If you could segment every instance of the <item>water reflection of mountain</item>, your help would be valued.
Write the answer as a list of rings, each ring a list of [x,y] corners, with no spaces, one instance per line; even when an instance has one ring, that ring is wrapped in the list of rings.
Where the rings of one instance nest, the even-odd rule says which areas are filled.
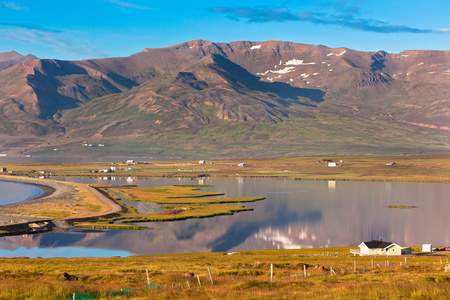
[[[236,180],[212,180],[206,183],[216,185],[211,190],[226,193],[226,196],[266,196],[266,200],[244,205],[254,208],[254,211],[207,219],[195,219],[179,222],[157,223],[145,223],[155,230],[133,231],[89,232],[51,233],[22,237],[8,237],[0,242],[0,248],[9,249],[20,247],[41,247],[46,248],[70,246],[120,250],[124,249],[136,254],[148,254],[262,249],[349,246],[356,245],[365,240],[380,238],[404,245],[420,245],[424,243],[431,243],[435,245],[450,245],[450,228],[446,225],[447,219],[445,214],[450,210],[450,203],[446,198],[450,191],[450,185],[425,183],[343,182],[334,183],[310,181],[262,180],[251,179],[240,182]],[[382,207],[389,204],[406,204],[418,206],[418,209],[390,209]],[[145,180],[139,179],[133,183],[153,184]]]

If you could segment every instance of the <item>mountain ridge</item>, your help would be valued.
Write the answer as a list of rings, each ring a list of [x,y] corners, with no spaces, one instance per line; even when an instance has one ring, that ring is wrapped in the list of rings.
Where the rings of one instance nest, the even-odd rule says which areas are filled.
[[[449,151],[448,134],[450,119],[448,104],[450,85],[450,51],[410,50],[395,54],[384,52],[362,52],[345,48],[332,48],[278,41],[217,43],[201,40],[195,40],[163,48],[147,48],[128,57],[69,61],[35,59],[18,62],[0,72],[0,116],[0,148],[2,152],[31,150],[17,141],[27,136],[43,147],[62,147],[85,139],[114,141],[118,145],[134,143],[144,145],[156,144],[165,149],[175,140],[188,140],[193,145],[217,143],[212,134],[223,135],[225,144],[242,142],[246,138],[238,137],[240,132],[261,149],[270,144],[284,145],[291,149],[302,145],[302,134],[307,142],[307,149],[323,149],[324,140],[335,141],[337,136],[348,142],[337,142],[346,149],[380,149],[392,143],[393,148],[415,150],[408,135],[416,136],[420,151]],[[380,126],[399,139],[394,142],[385,138],[381,144],[375,141],[379,138],[355,131],[364,122],[376,128]],[[314,139],[304,130],[311,126],[324,129]],[[290,131],[296,143],[276,130]],[[329,130],[326,119],[336,122]],[[282,125],[292,122],[296,124],[289,128]],[[274,155],[287,155],[282,150]],[[346,126],[355,127],[351,131]]]

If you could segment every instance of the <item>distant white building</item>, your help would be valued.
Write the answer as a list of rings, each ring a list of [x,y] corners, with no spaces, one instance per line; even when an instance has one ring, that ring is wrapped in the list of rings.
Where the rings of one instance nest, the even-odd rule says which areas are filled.
[[[432,252],[432,244],[423,244],[422,247],[422,252]]]
[[[133,160],[128,160],[127,159],[126,164],[134,164],[137,163]]]
[[[114,170],[118,170],[118,167],[116,166],[111,166],[111,170],[114,171]]]
[[[206,161],[205,160],[201,160],[200,159],[199,164],[206,164]]]
[[[329,162],[328,165],[328,167],[337,167],[337,166],[336,162]]]
[[[245,163],[238,163],[238,167],[245,167]]]

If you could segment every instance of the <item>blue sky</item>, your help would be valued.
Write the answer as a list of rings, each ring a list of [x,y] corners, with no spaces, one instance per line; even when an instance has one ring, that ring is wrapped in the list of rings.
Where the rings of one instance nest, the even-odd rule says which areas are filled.
[[[365,0],[269,1],[234,1],[208,1],[94,0],[0,0],[0,52],[16,51],[22,54],[33,54],[41,58],[52,58],[72,60],[131,55],[145,48],[163,47],[191,40],[200,39],[216,42],[280,40],[333,47],[343,47],[363,51],[374,51],[383,50],[392,53],[415,49],[450,50],[450,0],[383,0],[369,1]]]

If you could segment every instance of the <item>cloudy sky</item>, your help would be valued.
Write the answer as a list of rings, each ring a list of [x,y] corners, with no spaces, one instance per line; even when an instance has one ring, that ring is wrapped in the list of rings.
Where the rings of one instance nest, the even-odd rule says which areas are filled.
[[[127,56],[147,48],[163,47],[191,40],[200,39],[216,42],[281,40],[334,47],[344,47],[364,51],[384,50],[391,53],[414,49],[450,50],[450,0],[444,0],[314,0],[260,1],[248,0],[209,1],[99,0],[0,0],[0,52],[16,51],[22,54],[33,54],[41,58],[52,58],[73,60],[117,56]]]

